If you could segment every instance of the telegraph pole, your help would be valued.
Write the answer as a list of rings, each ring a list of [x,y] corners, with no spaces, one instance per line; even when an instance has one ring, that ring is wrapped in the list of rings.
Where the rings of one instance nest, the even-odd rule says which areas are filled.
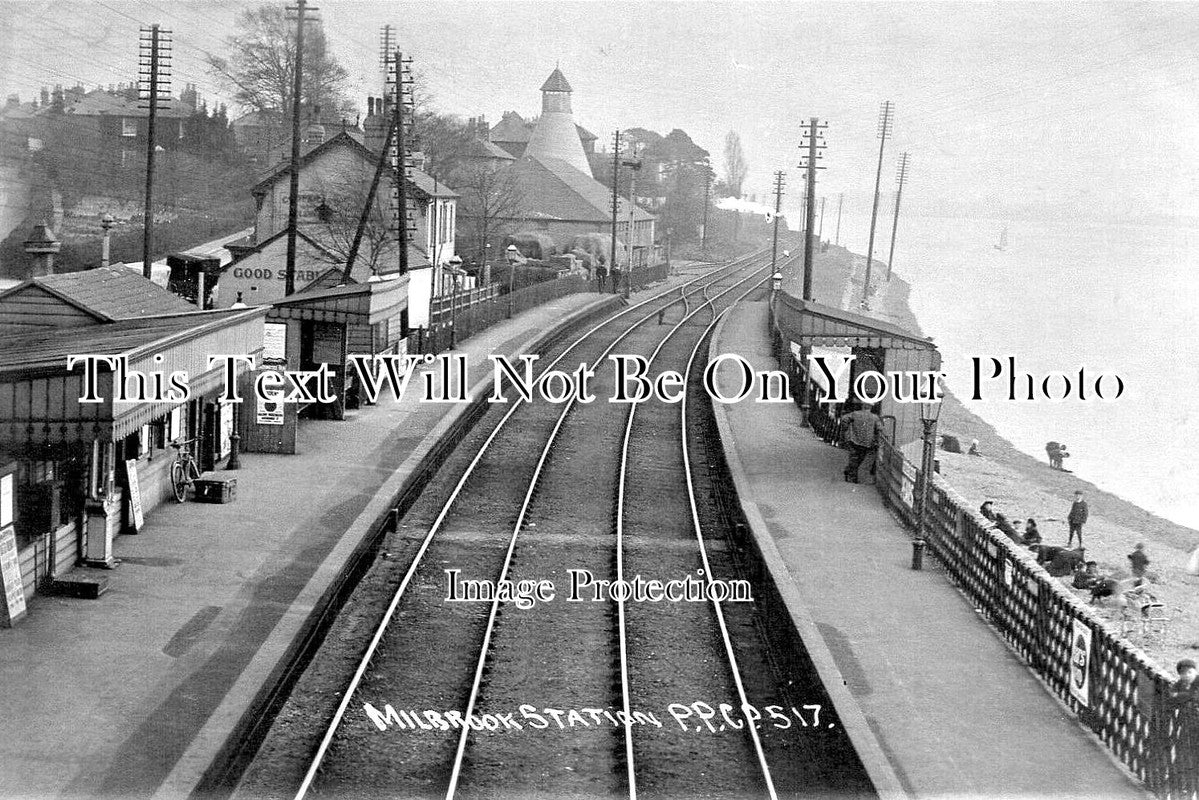
[[[801,167],[806,169],[805,233],[804,256],[803,299],[807,301],[812,299],[811,291],[814,267],[813,250],[813,236],[815,204],[816,170],[825,168],[817,163],[823,156],[817,151],[825,148],[822,131],[827,128],[827,124],[821,124],[818,118],[812,117],[806,127],[803,136],[806,140],[801,147],[807,146]]]
[[[307,0],[297,0],[297,7],[287,7],[287,12],[296,12],[296,48],[292,92],[292,138],[290,162],[287,249],[285,272],[285,297],[295,292],[295,274],[297,247],[299,193],[299,176],[303,74],[303,57],[305,24],[309,21],[307,14],[319,10],[307,7]]]
[[[771,268],[772,276],[776,271],[777,254],[778,244],[778,234],[779,218],[781,211],[781,201],[785,184],[785,172],[780,170],[775,172],[775,182],[774,186],[775,196],[775,205],[773,223],[773,235]]]
[[[379,184],[385,167],[389,162],[389,157],[393,139],[396,133],[396,127],[394,121],[389,124],[363,208],[360,215],[343,272],[343,282],[350,281],[355,263],[370,215],[373,209]],[[392,56],[391,50],[393,43],[391,25],[385,25],[382,30],[380,59],[386,81]]]
[[[395,170],[394,200],[396,211],[396,220],[398,252],[398,266],[401,276],[409,271],[409,244],[414,234],[414,220],[409,212],[409,194],[407,186],[410,176],[410,170],[406,138],[407,118],[413,109],[411,59],[405,59],[400,51],[395,50],[389,72],[389,89],[392,100],[393,126],[396,132],[389,158]]]
[[[152,246],[153,212],[152,196],[156,155],[156,128],[157,112],[170,98],[170,31],[162,30],[157,23],[145,28],[141,28],[139,66],[139,98],[146,104],[138,107],[148,110],[146,173],[144,197],[143,274],[149,280],[152,276]],[[197,299],[203,308],[203,297]]]
[[[841,224],[842,209],[844,197],[844,193],[840,193],[839,197],[838,208],[836,232],[836,236],[834,244],[839,245],[839,235]]]
[[[897,188],[894,220],[887,266],[887,281],[891,280],[892,265],[901,198],[904,185],[908,174],[909,164],[909,153],[905,151],[901,155],[897,170]]]
[[[614,132],[613,147],[612,201],[611,248],[609,274],[613,283],[613,293],[617,292],[619,287],[615,286],[617,250],[617,234],[619,207],[618,202],[619,197],[618,190],[620,163],[621,132],[618,130]]]
[[[862,300],[860,305],[864,309],[869,310],[870,281],[874,239],[878,208],[882,166],[885,143],[891,134],[891,129],[894,111],[894,104],[888,100],[881,103],[878,126],[878,137],[880,141],[879,155],[868,248]]]
[[[818,240],[822,240],[823,228],[823,221],[826,198],[822,196],[820,200],[820,216],[817,236]]]
[[[707,259],[708,214],[709,216],[710,194],[713,177],[713,173],[710,165],[704,164],[704,170],[705,192],[704,199],[703,218],[701,232],[701,257]]]
[[[621,161],[621,165],[630,167],[629,227],[627,248],[628,252],[628,263],[625,275],[625,284],[624,295],[626,299],[630,297],[631,291],[631,277],[633,269],[633,256],[634,252],[633,239],[635,224],[635,212],[636,206],[635,197],[636,175],[643,164],[637,156],[639,149],[635,143],[632,148],[632,158]]]

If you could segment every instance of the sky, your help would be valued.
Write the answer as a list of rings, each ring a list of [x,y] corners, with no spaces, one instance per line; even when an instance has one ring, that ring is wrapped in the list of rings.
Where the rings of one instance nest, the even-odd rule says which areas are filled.
[[[740,134],[750,170],[745,191],[766,200],[774,170],[786,170],[789,193],[783,207],[794,209],[803,186],[799,161],[801,125],[814,115],[829,125],[817,195],[845,199],[847,210],[869,210],[878,162],[878,103],[895,102],[894,136],[884,144],[882,192],[894,193],[897,156],[910,151],[911,170],[902,205],[908,212],[927,215],[1126,219],[1147,215],[1199,217],[1199,22],[1199,3],[1013,3],[503,2],[372,3],[325,0],[317,4],[334,53],[353,73],[350,89],[360,102],[379,91],[378,38],[384,22],[397,26],[400,47],[425,77],[438,109],[465,117],[483,114],[494,123],[506,109],[535,115],[541,106],[538,88],[557,63],[572,84],[576,120],[607,142],[616,128],[683,129],[711,153],[718,175],[723,174],[722,140],[730,129]],[[133,2],[0,1],[0,90],[29,96],[42,83],[108,84],[130,79],[136,70],[138,25],[159,22],[174,33],[174,91],[193,81],[211,99],[223,92],[203,66],[205,52],[221,52],[242,4],[220,0]]]

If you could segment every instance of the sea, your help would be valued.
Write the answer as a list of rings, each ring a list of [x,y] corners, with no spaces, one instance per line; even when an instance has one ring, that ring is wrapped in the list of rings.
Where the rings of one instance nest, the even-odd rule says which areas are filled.
[[[911,285],[910,304],[925,335],[933,337],[941,352],[948,385],[955,395],[1019,449],[1044,461],[1047,441],[1064,443],[1071,455],[1064,466],[1098,486],[1177,523],[1199,528],[1199,263],[1199,227],[1144,224],[923,217],[913,215],[900,220],[893,269]],[[1055,399],[1010,400],[1007,380],[1009,356],[1014,356],[1017,376],[1032,375],[1038,388],[1050,372],[1071,376],[1072,396],[1059,401],[1066,382],[1054,376],[1049,384]],[[870,217],[847,218],[842,223],[841,244],[858,253],[865,253]],[[876,256],[886,259],[891,227],[889,218],[876,232]],[[1102,392],[1110,397],[1119,375],[1124,393],[1108,402],[1094,397],[1094,381],[1103,373]],[[974,356],[982,359],[980,399],[974,401]],[[1000,380],[990,380],[993,358],[1002,359],[1005,372]],[[1077,399],[1079,369],[1085,369],[1086,399]],[[996,248],[1005,227],[1008,232],[1005,249]],[[1020,376],[1018,397],[1025,398],[1026,380]]]

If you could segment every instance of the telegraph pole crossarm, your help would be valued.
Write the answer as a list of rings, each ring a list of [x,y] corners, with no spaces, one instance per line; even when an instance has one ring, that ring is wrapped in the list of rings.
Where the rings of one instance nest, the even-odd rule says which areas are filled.
[[[772,277],[777,271],[778,229],[781,210],[781,201],[785,184],[785,172],[780,170],[775,172],[775,183],[774,187],[775,199],[773,222],[772,250],[771,271]]]
[[[295,273],[297,253],[300,148],[303,81],[303,63],[305,23],[311,20],[307,15],[319,9],[308,7],[306,0],[297,0],[297,6],[286,9],[296,14],[295,60],[292,89],[292,137],[289,176],[289,198],[287,236],[287,252],[285,268],[285,297],[295,292]]]
[[[826,147],[823,141],[823,130],[827,129],[827,123],[821,124],[818,118],[812,117],[804,127],[806,129],[803,135],[806,140],[801,146],[806,152],[800,165],[805,171],[806,187],[804,209],[805,214],[804,229],[804,255],[803,300],[812,300],[812,286],[814,267],[813,233],[815,218],[815,198],[816,170],[825,168],[817,163],[823,156],[818,152]]]
[[[139,98],[146,103],[138,107],[148,111],[146,171],[144,194],[143,255],[143,275],[148,279],[152,278],[153,190],[157,144],[156,129],[157,113],[170,99],[170,31],[162,29],[158,23],[141,29],[139,67]],[[198,297],[197,302],[203,307],[203,297]]]
[[[618,129],[614,134],[613,145],[612,201],[611,244],[609,271],[609,276],[613,285],[613,294],[619,290],[616,285],[617,265],[617,233],[618,229],[619,201],[618,187],[619,183],[621,134]]]

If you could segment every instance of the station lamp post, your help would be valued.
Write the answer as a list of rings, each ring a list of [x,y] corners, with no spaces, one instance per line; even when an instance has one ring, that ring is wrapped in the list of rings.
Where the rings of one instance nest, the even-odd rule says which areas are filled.
[[[780,270],[773,273],[771,280],[771,300],[772,308],[778,293],[781,288],[783,276]]]
[[[928,498],[934,469],[934,459],[936,447],[937,424],[942,405],[939,398],[920,403],[923,435],[922,463],[917,498],[918,506],[916,510],[917,524],[917,535],[913,543],[912,569],[922,569],[923,552],[927,541]]]
[[[508,318],[512,317],[514,313],[515,273],[515,265],[519,255],[517,248],[514,244],[510,244],[506,249],[505,253],[509,266],[509,301]]]
[[[484,285],[490,285],[491,281],[491,261],[490,259],[491,245],[490,241],[484,244],[483,263]]]
[[[456,311],[459,276],[461,269],[462,259],[456,255],[447,260],[448,265],[451,269],[451,301],[450,338],[449,349],[453,350],[456,345]]]

